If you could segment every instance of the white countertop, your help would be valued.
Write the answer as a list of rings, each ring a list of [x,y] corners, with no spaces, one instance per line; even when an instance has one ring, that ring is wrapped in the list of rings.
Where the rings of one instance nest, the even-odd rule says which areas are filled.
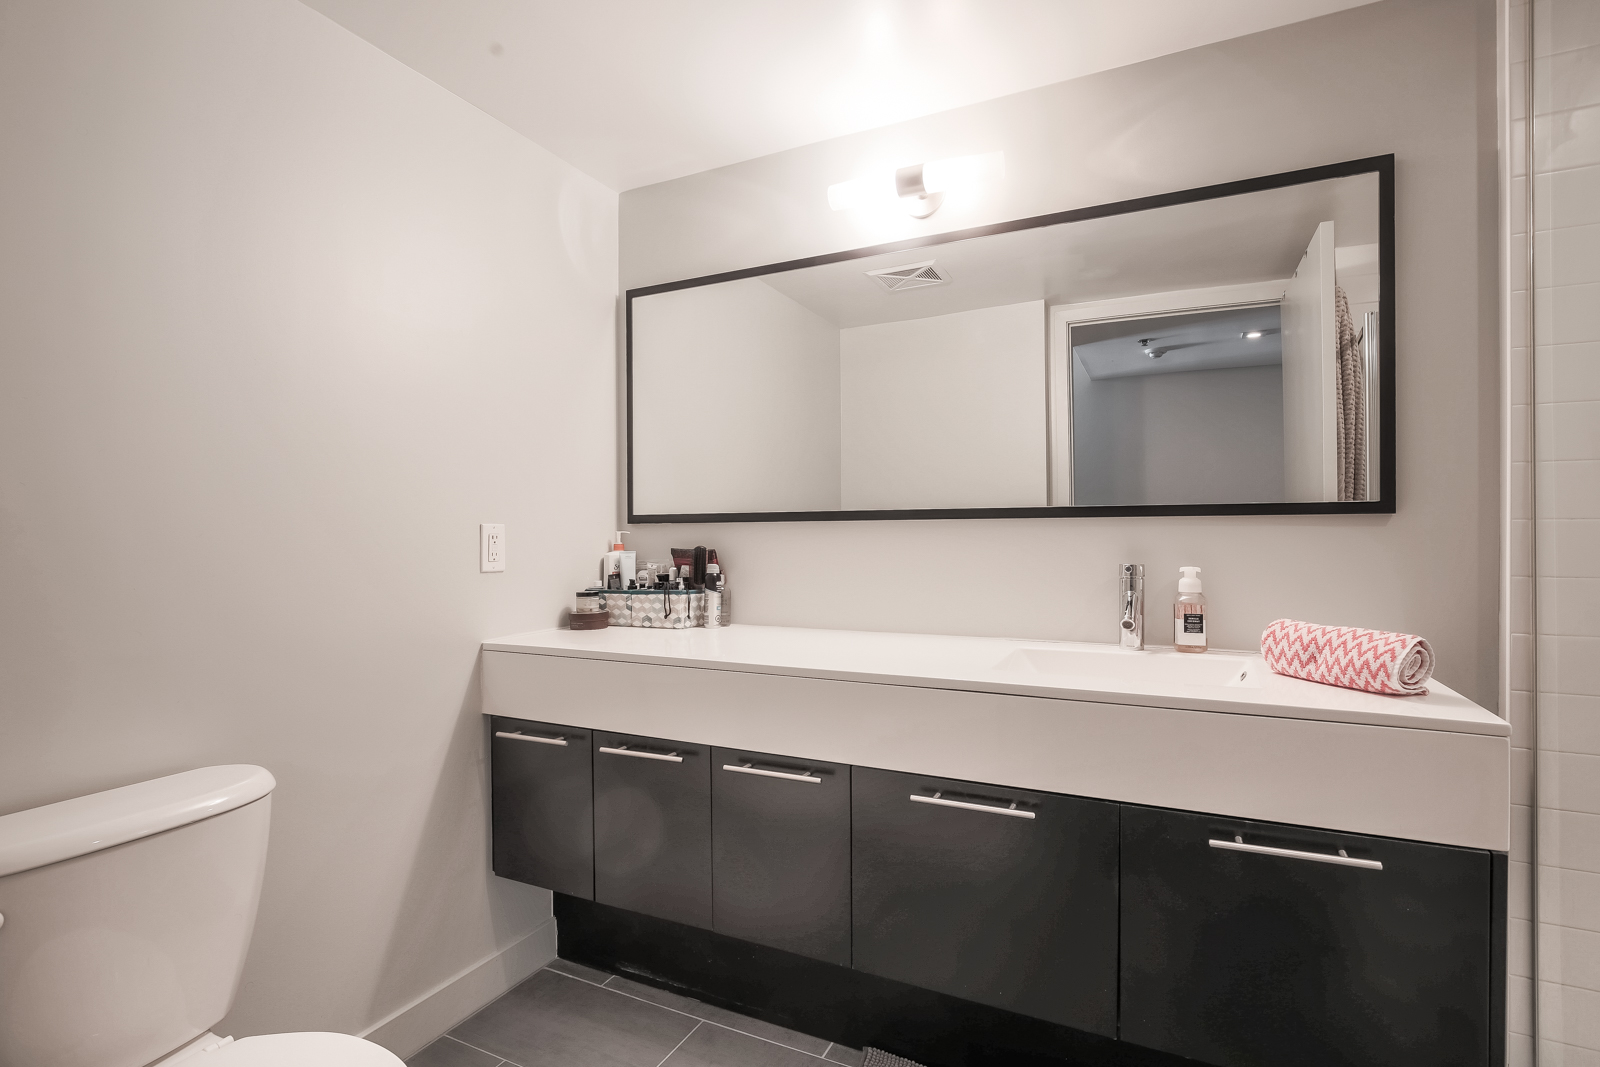
[[[1509,723],[1433,679],[1425,696],[1386,696],[1333,687],[1273,674],[1258,654],[1216,651],[1197,656],[1162,649],[1134,652],[1104,644],[744,625],[674,630],[622,627],[592,631],[542,630],[485,641],[483,650],[582,659],[621,661],[758,674],[837,679],[892,685],[1016,695],[1508,737]]]

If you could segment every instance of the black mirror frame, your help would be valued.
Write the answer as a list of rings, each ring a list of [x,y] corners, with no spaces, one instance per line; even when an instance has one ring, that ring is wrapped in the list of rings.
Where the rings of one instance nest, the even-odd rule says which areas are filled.
[[[627,507],[628,524],[916,519],[970,519],[1066,517],[1395,514],[1396,508],[1395,303],[1395,211],[1394,154],[1384,155],[1061,212],[628,290],[625,295]],[[1077,505],[1000,508],[821,511],[690,514],[637,514],[634,508],[633,419],[633,300],[643,296],[1008,232],[1112,216],[1369,173],[1379,176],[1379,265],[1380,269],[1379,356],[1379,499],[1363,501],[1148,505]]]

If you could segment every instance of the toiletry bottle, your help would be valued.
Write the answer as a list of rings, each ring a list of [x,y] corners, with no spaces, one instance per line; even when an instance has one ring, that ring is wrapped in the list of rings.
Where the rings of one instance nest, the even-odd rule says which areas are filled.
[[[727,626],[731,620],[726,576],[721,573],[720,565],[716,563],[708,563],[705,568],[706,574],[706,589],[717,591],[717,626]]]
[[[632,550],[624,550],[620,552],[619,572],[622,577],[621,588],[626,589],[637,589],[636,581],[637,575],[637,553]],[[618,542],[621,538],[619,533]]]
[[[707,564],[705,571],[704,593],[705,601],[705,615],[703,625],[709,628],[721,626],[720,589],[720,567],[715,564]]]
[[[634,574],[635,553],[625,551],[623,541],[626,531],[616,531],[610,551],[605,554],[602,560],[601,576],[602,582],[607,589],[623,590],[628,588],[628,580]]]
[[[1174,603],[1174,643],[1176,652],[1205,653],[1208,647],[1206,604],[1198,567],[1181,567],[1177,598]]]

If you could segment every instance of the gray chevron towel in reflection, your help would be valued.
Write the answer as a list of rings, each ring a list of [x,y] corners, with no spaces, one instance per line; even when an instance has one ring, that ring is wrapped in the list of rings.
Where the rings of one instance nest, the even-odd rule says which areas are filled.
[[[864,1052],[862,1067],[922,1067],[913,1061],[877,1049],[868,1047]]]

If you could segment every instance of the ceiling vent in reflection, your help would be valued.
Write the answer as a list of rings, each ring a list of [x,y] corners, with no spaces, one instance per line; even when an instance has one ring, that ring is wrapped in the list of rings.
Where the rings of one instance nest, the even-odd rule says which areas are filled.
[[[930,260],[917,263],[864,272],[892,292],[948,283],[949,278],[937,270],[934,265],[935,261]]]

